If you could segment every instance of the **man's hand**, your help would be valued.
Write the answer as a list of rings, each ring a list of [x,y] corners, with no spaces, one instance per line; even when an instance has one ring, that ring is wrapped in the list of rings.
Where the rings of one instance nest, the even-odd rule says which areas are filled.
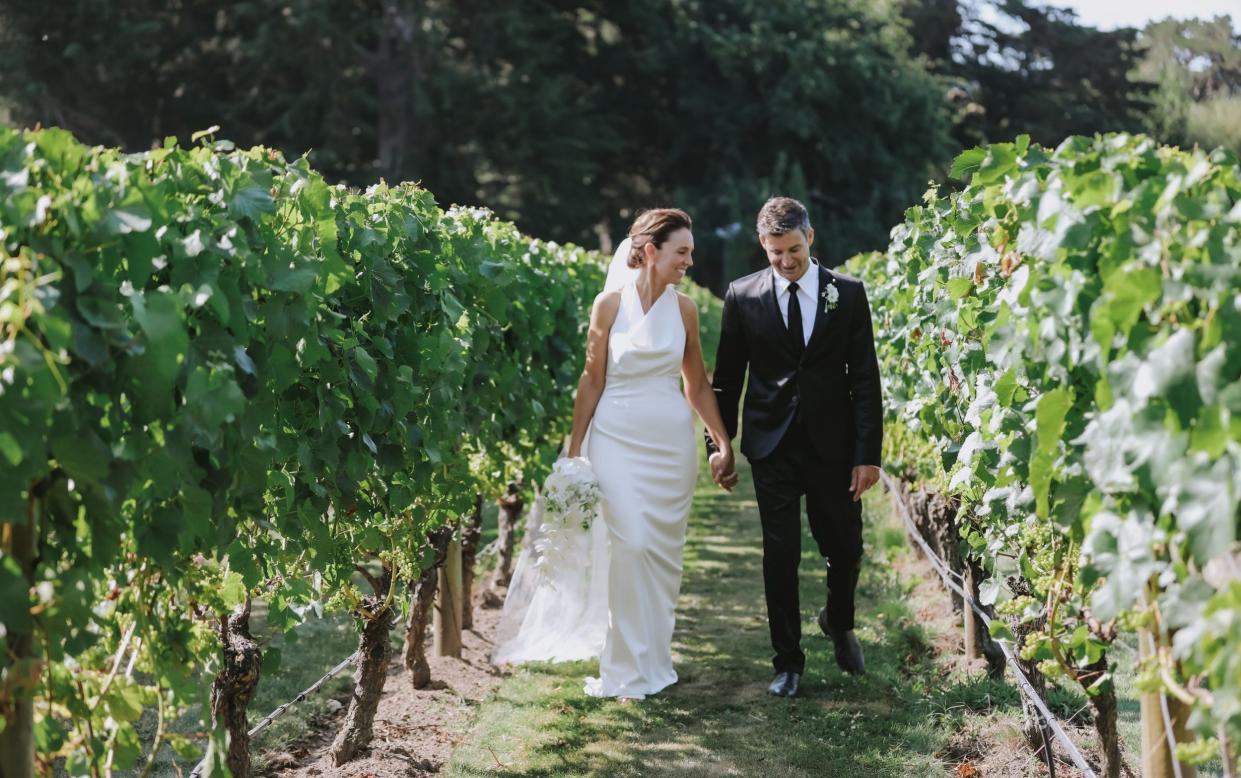
[[[727,491],[731,491],[738,481],[739,477],[735,468],[735,461],[732,456],[717,451],[710,456],[709,461],[712,472],[712,480],[719,486]]]
[[[853,495],[853,502],[858,502],[866,491],[879,481],[879,467],[871,465],[859,465],[852,468],[851,484],[849,490]]]

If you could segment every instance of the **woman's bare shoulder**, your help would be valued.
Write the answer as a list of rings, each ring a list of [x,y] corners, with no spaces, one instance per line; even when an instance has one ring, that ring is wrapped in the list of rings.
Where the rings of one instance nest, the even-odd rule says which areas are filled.
[[[698,313],[698,308],[696,302],[686,294],[678,290],[674,290],[676,294],[681,312],[683,316],[692,316],[696,317]]]
[[[603,291],[595,297],[593,304],[593,308],[594,316],[609,324],[614,320],[619,309],[621,298],[621,290]]]

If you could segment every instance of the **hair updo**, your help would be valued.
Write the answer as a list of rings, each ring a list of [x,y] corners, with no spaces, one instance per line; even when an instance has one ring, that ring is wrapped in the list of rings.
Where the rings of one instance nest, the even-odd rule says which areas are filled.
[[[671,234],[681,229],[692,229],[691,217],[683,210],[674,208],[658,208],[641,212],[629,230],[628,237],[632,241],[627,264],[631,268],[637,268],[643,263],[644,249],[647,244],[653,244],[657,248],[663,245]]]

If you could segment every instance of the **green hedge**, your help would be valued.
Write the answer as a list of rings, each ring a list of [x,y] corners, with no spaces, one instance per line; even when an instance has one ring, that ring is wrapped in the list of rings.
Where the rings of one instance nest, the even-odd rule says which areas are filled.
[[[482,210],[437,208],[431,194],[412,185],[355,191],[330,185],[306,164],[262,147],[243,151],[209,138],[194,148],[165,147],[139,154],[85,147],[61,130],[0,131],[0,262],[0,529],[0,705],[7,721],[38,681],[36,736],[40,760],[64,758],[75,775],[109,758],[122,770],[143,756],[133,725],[144,709],[158,706],[169,716],[206,697],[202,674],[214,672],[219,648],[211,619],[252,595],[267,599],[269,623],[290,630],[306,609],[328,601],[355,604],[354,564],[376,557],[402,581],[418,571],[427,529],[468,512],[474,493],[494,490],[518,470],[538,479],[555,457],[568,426],[590,304],[604,280],[600,256],[577,248],[533,240]],[[107,676],[118,652],[136,651],[141,681]],[[189,755],[196,747],[174,734],[172,746]],[[717,326],[715,308],[703,312],[704,330]],[[33,526],[33,547],[20,542]]]

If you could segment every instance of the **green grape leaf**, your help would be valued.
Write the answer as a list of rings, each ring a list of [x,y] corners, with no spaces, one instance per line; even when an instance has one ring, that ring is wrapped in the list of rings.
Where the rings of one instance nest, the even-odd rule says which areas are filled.
[[[1072,402],[1072,393],[1062,387],[1045,393],[1039,398],[1036,413],[1036,447],[1034,455],[1030,462],[1030,482],[1035,494],[1037,514],[1041,517],[1047,517],[1049,512],[1048,501],[1058,447],[1065,428],[1066,417]]]
[[[31,602],[30,595],[30,586],[22,572],[17,560],[12,556],[4,555],[0,551],[0,621],[10,633],[28,631],[32,624],[30,613]]]
[[[144,708],[141,687],[136,683],[128,679],[117,677],[110,688],[105,702],[109,715],[121,722],[133,723],[140,719]]]
[[[145,337],[144,352],[133,360],[137,373],[141,378],[135,382],[135,392],[141,399],[154,404],[162,404],[170,400],[172,389],[188,350],[189,338],[184,326],[181,306],[174,295],[162,292],[136,293],[130,298],[134,317]]]
[[[239,217],[253,219],[264,213],[273,213],[276,209],[275,202],[266,188],[258,185],[250,185],[234,193],[228,201],[229,212]]]
[[[243,413],[245,405],[245,396],[234,380],[231,366],[223,364],[210,366],[198,366],[191,372],[186,384],[186,399],[187,411],[203,429],[213,431],[225,424],[231,422]]]
[[[9,465],[15,467],[23,462],[24,454],[21,445],[15,437],[10,432],[0,431],[0,454]]]
[[[976,172],[988,154],[985,148],[974,148],[963,152],[956,157],[951,166],[949,173],[951,177],[959,179],[966,178]]]
[[[972,278],[956,278],[952,279],[947,282],[947,287],[949,294],[952,299],[960,299],[966,297],[970,292],[974,286]]]

